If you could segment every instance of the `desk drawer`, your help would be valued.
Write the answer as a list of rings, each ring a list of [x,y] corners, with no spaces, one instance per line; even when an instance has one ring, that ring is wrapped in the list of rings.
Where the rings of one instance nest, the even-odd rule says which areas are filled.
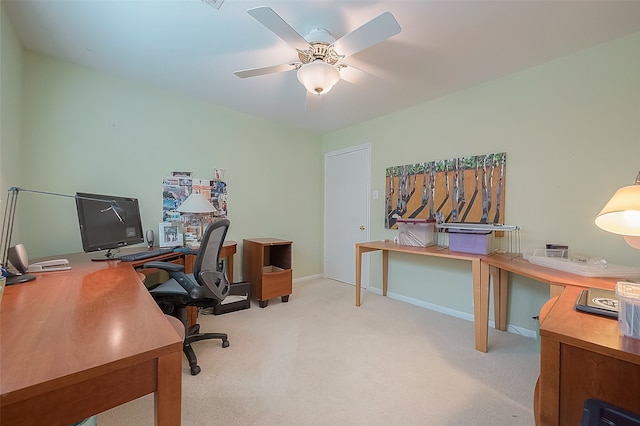
[[[292,269],[282,269],[271,266],[268,266],[263,268],[261,292],[255,296],[257,296],[259,300],[267,300],[282,296],[290,295],[292,292]]]

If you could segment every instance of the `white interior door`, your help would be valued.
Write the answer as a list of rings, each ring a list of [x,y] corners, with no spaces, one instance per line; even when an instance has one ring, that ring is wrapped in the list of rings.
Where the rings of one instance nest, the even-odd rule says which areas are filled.
[[[325,277],[355,285],[355,243],[368,241],[370,237],[369,224],[370,161],[370,145],[366,144],[325,154],[325,186],[324,190],[325,198],[324,216],[325,220],[324,265]],[[369,283],[369,265],[367,255],[362,264],[362,285],[365,289]]]

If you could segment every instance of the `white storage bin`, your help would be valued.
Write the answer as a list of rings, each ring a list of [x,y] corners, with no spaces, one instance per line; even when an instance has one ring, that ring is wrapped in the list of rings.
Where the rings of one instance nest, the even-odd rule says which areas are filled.
[[[429,219],[397,219],[396,223],[397,223],[399,231],[399,244],[411,246],[424,247],[434,245],[435,241],[435,220]]]
[[[640,339],[640,284],[629,282],[619,281],[616,286],[616,296],[618,300],[619,312],[618,311],[619,329],[625,336]]]

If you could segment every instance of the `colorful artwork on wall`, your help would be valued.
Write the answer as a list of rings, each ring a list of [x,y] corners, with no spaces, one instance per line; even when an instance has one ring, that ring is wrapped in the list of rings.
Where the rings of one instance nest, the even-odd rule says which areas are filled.
[[[387,167],[386,172],[385,228],[397,228],[396,220],[402,218],[416,218],[435,219],[440,222],[491,223],[504,223],[504,209],[506,166],[506,153],[499,153],[464,157],[399,166]]]
[[[209,200],[216,210],[213,214],[213,217],[226,217],[228,212],[227,195],[227,183],[223,181],[215,180],[196,179],[191,177],[189,172],[183,172],[185,176],[179,175],[175,175],[168,177],[163,177],[162,183],[163,199],[163,211],[162,218],[163,222],[181,221],[181,215],[176,210],[192,192],[198,192],[204,195],[207,200]]]

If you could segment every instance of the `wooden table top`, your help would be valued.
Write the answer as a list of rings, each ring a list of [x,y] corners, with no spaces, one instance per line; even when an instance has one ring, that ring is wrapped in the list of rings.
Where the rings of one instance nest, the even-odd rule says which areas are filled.
[[[115,261],[91,262],[91,255],[80,253],[57,256],[67,258],[72,269],[67,271],[39,273],[34,281],[6,287],[0,308],[0,392],[3,405],[82,380],[105,373],[109,369],[118,368],[179,350],[182,346],[181,339],[166,319],[142,283],[130,263]]]
[[[599,288],[613,290],[618,280],[614,278],[588,277],[538,265],[530,262],[519,255],[511,253],[494,253],[483,257],[482,262],[538,281],[553,285],[567,286],[568,285],[586,288]]]
[[[540,326],[540,336],[546,337],[587,350],[640,365],[640,339],[635,339],[625,336],[619,332],[618,321],[615,319],[575,310],[575,304],[583,288],[568,285],[557,299],[546,315]]]
[[[487,255],[451,251],[447,248],[434,245],[426,247],[411,246],[398,244],[392,241],[384,240],[382,241],[374,241],[358,243],[356,245],[356,249],[364,252],[378,250],[384,250],[396,252],[431,256],[467,260],[472,260],[481,259]]]

